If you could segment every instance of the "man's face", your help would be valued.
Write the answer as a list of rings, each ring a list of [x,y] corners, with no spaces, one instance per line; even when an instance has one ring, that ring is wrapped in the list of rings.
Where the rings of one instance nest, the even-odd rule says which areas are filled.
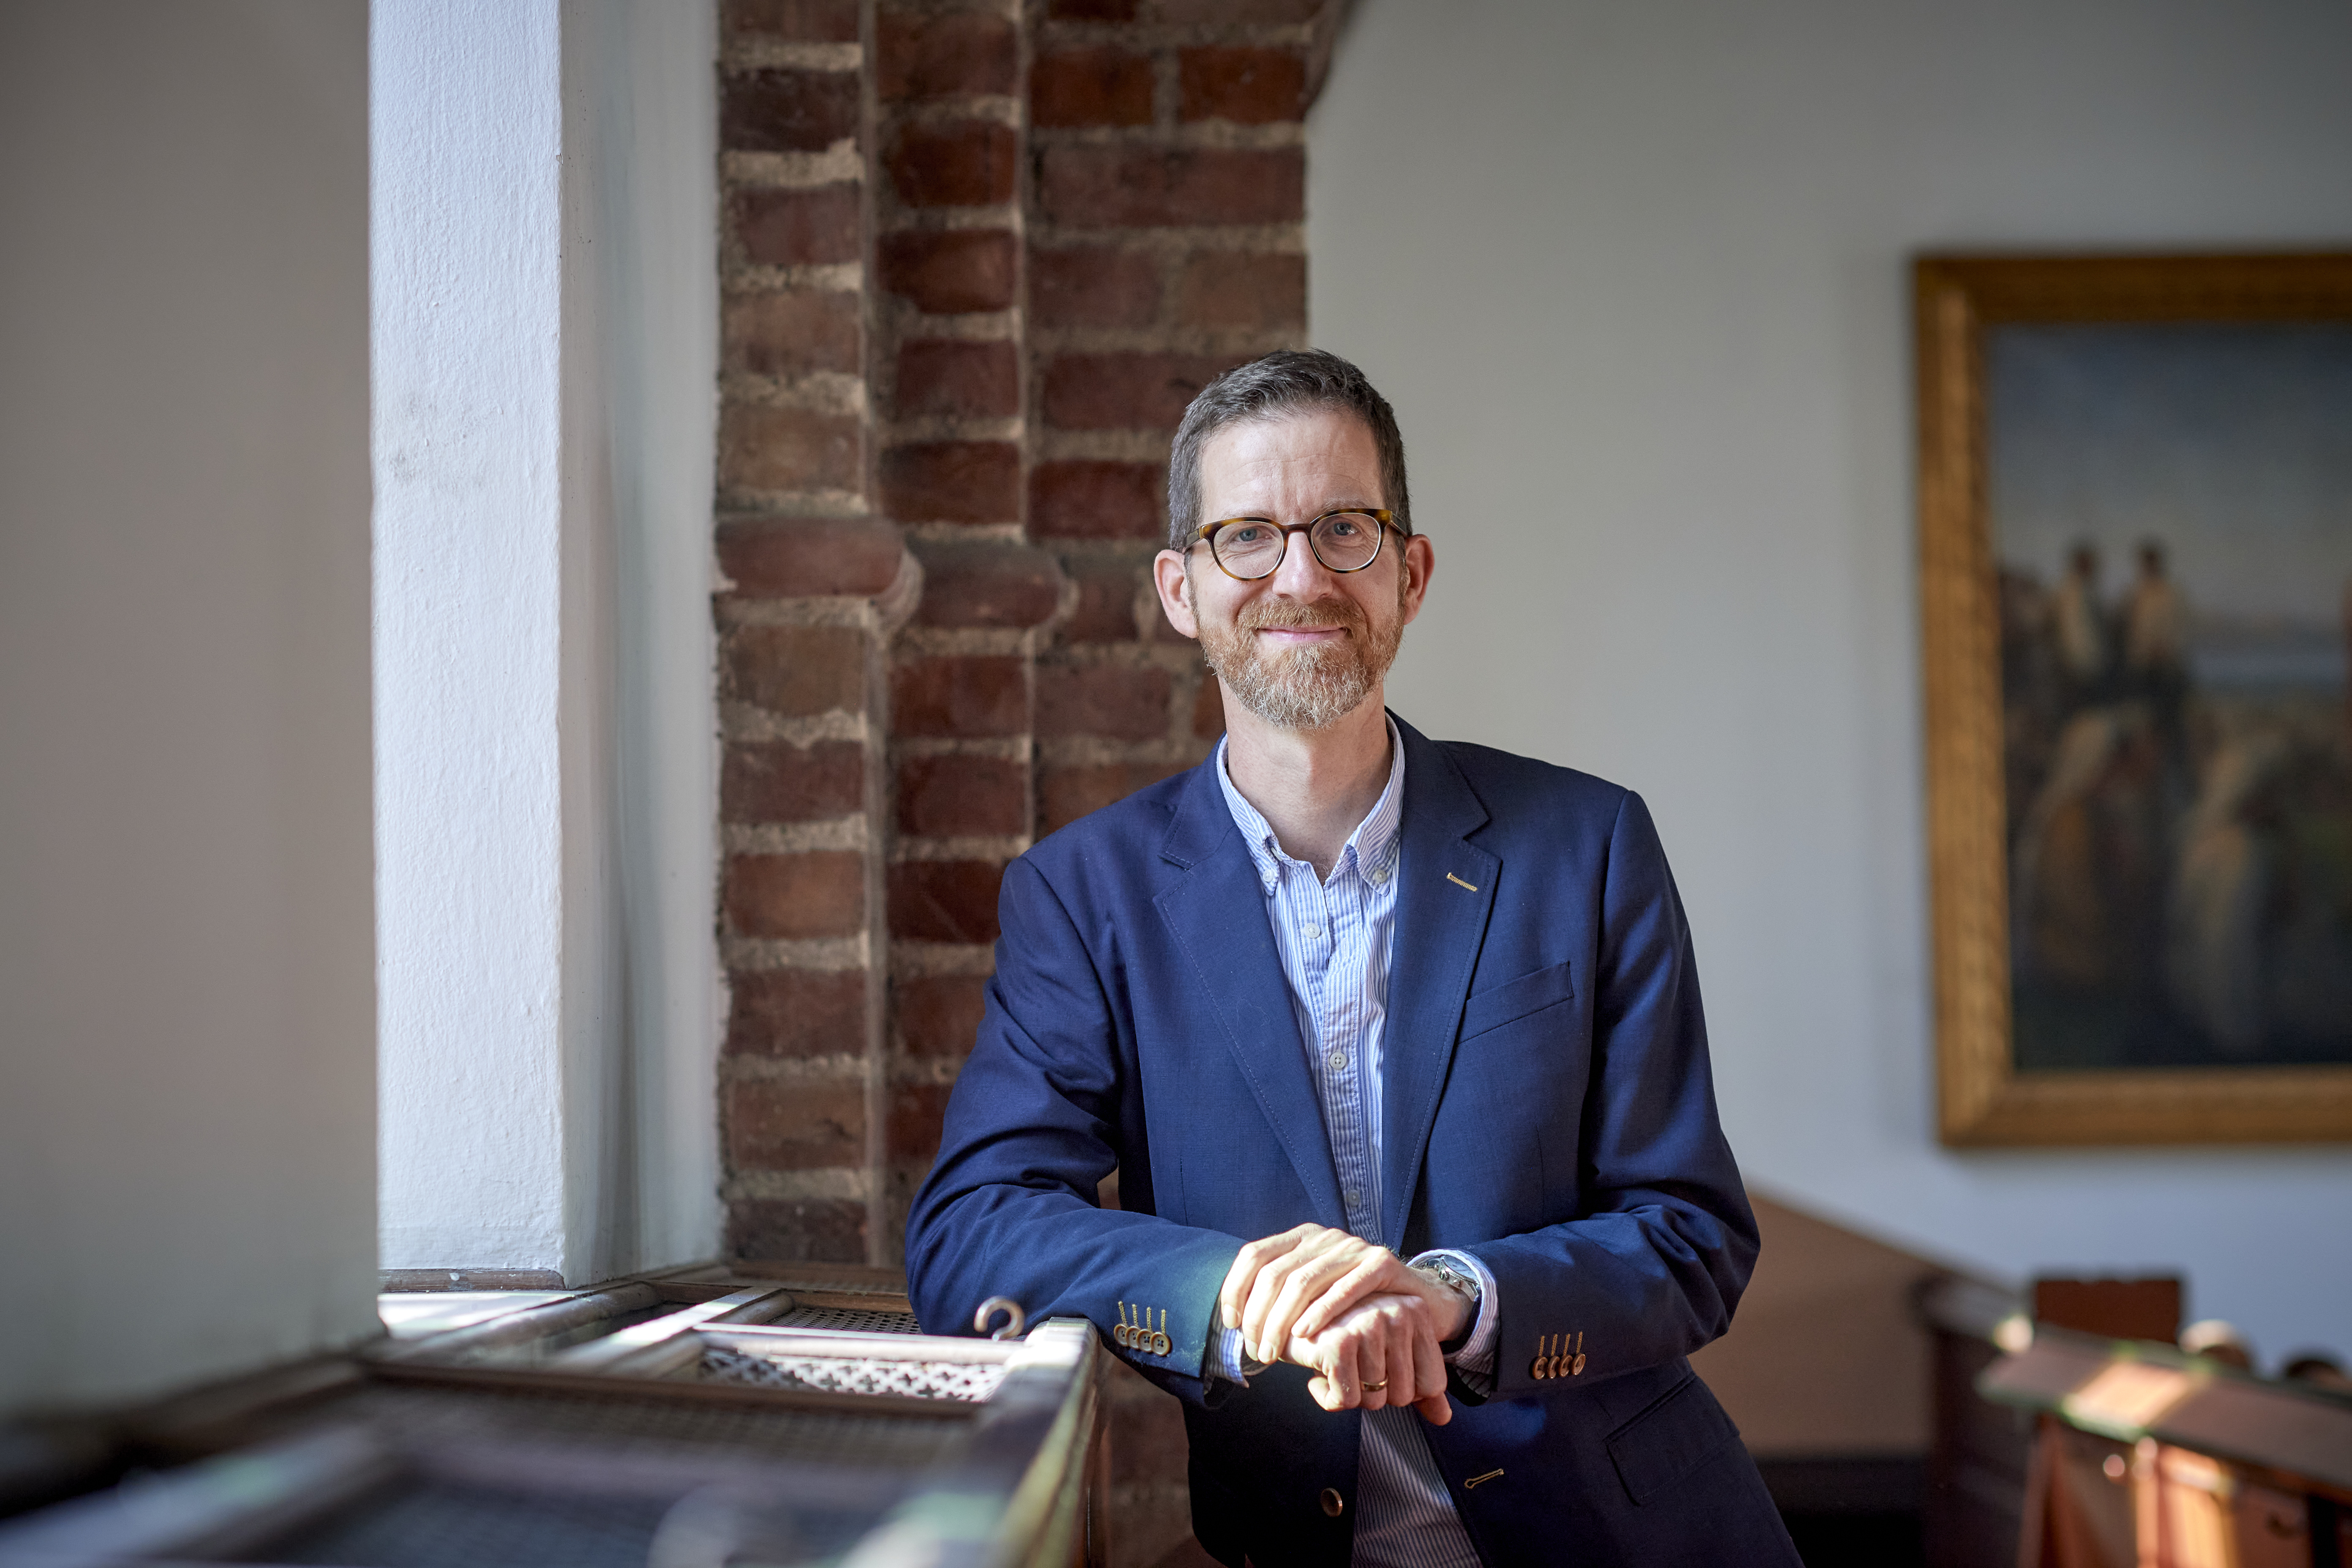
[[[1304,534],[1293,534],[1278,569],[1267,578],[1236,582],[1217,566],[1204,543],[1184,552],[1162,552],[1154,567],[1163,606],[1176,629],[1201,641],[1206,661],[1234,698],[1265,722],[1286,729],[1318,729],[1337,721],[1376,694],[1425,592],[1433,557],[1426,539],[1389,536],[1373,565],[1360,572],[1335,574],[1316,560]],[[1203,521],[1249,516],[1291,525],[1344,507],[1383,507],[1377,447],[1368,426],[1349,414],[1318,410],[1266,420],[1240,422],[1217,432],[1201,450],[1200,482]]]

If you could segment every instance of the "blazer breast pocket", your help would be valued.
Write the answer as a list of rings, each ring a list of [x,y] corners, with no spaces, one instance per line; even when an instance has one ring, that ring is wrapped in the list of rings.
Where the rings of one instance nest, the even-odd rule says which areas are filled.
[[[1571,963],[1564,962],[1470,994],[1465,1005],[1459,1038],[1466,1040],[1572,998],[1575,994],[1571,980]]]

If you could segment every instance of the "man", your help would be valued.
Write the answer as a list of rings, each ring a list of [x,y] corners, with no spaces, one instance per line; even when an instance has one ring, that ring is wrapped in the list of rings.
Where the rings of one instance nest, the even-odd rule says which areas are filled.
[[[1131,1364],[1185,1400],[1195,1534],[1230,1564],[1794,1563],[1794,1552],[1729,1421],[1682,1358],[1724,1331],[1757,1253],[1757,1230],[1716,1117],[1689,936],[1654,831],[1638,797],[1593,778],[1475,746],[1433,743],[1384,711],[1383,677],[1431,584],[1433,547],[1412,529],[1402,444],[1389,406],[1355,367],[1328,353],[1279,353],[1225,374],[1191,405],[1171,453],[1171,545],[1154,563],[1160,604],[1176,629],[1199,640],[1224,698],[1228,736],[1211,760],[1052,836],[1007,869],[998,959],[977,1044],[953,1091],[940,1158],[912,1206],[906,1255],[918,1314],[933,1331],[960,1331],[988,1295],[1096,1321]],[[1121,1207],[1097,1207],[1097,1183],[1117,1169]]]

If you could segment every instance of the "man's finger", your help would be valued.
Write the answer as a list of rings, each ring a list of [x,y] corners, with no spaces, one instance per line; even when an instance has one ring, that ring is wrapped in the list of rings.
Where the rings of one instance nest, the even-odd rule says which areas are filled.
[[[1297,1267],[1299,1254],[1295,1250],[1268,1259],[1255,1274],[1241,1304],[1236,1322],[1244,1336],[1244,1342],[1259,1361],[1268,1360],[1265,1351],[1269,1340],[1264,1330],[1275,1300],[1292,1270]]]
[[[1356,1399],[1359,1384],[1355,1367],[1355,1347],[1343,1337],[1313,1347],[1318,1375],[1310,1381],[1310,1391],[1324,1409],[1336,1412],[1350,1407]]]
[[[1412,1404],[1428,1392],[1422,1363],[1422,1348],[1424,1343],[1433,1351],[1434,1343],[1423,1314],[1412,1313],[1403,1321],[1392,1321],[1389,1348],[1389,1404],[1401,1406]]]
[[[1308,1227],[1316,1233],[1302,1237],[1295,1247],[1262,1265],[1242,1307],[1240,1326],[1254,1354],[1260,1360],[1274,1360],[1291,1335],[1297,1308],[1311,1300],[1315,1282],[1346,1268],[1346,1258],[1359,1244],[1346,1234],[1319,1227]]]
[[[1402,1282],[1389,1280],[1391,1266],[1402,1267],[1401,1261],[1382,1248],[1367,1256],[1325,1287],[1323,1293],[1302,1312],[1292,1331],[1301,1337],[1311,1338],[1370,1296],[1402,1289]]]
[[[1433,1330],[1427,1328],[1414,1336],[1412,1348],[1414,1372],[1416,1404],[1433,1396],[1443,1400],[1448,1383],[1448,1372]],[[1427,1314],[1422,1314],[1423,1322],[1427,1323]]]
[[[1314,1255],[1304,1248],[1284,1261],[1290,1265],[1254,1327],[1254,1339],[1263,1347],[1278,1347],[1293,1337],[1311,1337],[1296,1328],[1300,1315],[1324,1293],[1329,1282],[1348,1271],[1346,1257],[1327,1252]],[[1260,1360],[1272,1359],[1261,1349]]]
[[[1374,1315],[1367,1323],[1368,1335],[1378,1336],[1368,1340],[1368,1356],[1380,1369],[1372,1374],[1384,1384],[1380,1391],[1367,1391],[1367,1408],[1376,1407],[1370,1402],[1377,1400],[1380,1407],[1407,1405],[1416,1394],[1410,1327],[1384,1311]]]
[[[1446,1394],[1439,1394],[1417,1401],[1415,1406],[1423,1417],[1431,1424],[1442,1426],[1449,1423],[1452,1417],[1451,1404]]]
[[[1249,1242],[1242,1246],[1219,1290],[1219,1303],[1224,1326],[1241,1328],[1243,1306],[1258,1274],[1268,1262],[1297,1248],[1309,1232],[1318,1228],[1311,1224],[1304,1224],[1276,1236]]]

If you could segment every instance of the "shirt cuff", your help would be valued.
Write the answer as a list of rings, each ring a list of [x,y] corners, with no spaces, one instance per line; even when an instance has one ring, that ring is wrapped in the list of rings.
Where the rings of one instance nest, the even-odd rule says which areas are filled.
[[[1494,1384],[1494,1366],[1499,1335],[1498,1288],[1490,1271],[1475,1255],[1455,1249],[1433,1249],[1410,1259],[1411,1267],[1441,1258],[1476,1279],[1480,1292],[1477,1315],[1463,1345],[1445,1358],[1480,1394],[1491,1393]]]
[[[1250,1376],[1265,1370],[1266,1364],[1251,1358],[1246,1352],[1244,1334],[1237,1329],[1216,1326],[1213,1328],[1204,1372],[1206,1377],[1217,1377],[1245,1387]]]

